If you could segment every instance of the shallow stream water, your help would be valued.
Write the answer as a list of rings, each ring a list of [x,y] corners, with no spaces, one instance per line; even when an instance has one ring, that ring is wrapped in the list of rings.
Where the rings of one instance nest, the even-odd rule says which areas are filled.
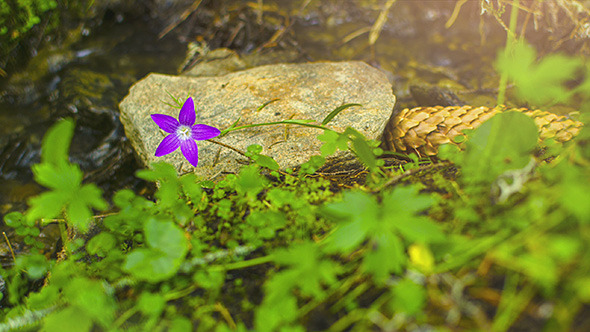
[[[40,143],[45,132],[58,118],[71,117],[76,120],[76,130],[70,151],[72,161],[80,164],[88,180],[94,180],[107,191],[134,185],[133,171],[139,166],[133,158],[132,152],[126,143],[123,130],[118,118],[118,104],[133,83],[150,72],[157,72],[174,74],[183,57],[184,47],[173,38],[158,39],[157,33],[148,22],[138,21],[107,22],[91,35],[73,44],[67,49],[51,50],[52,54],[46,58],[48,68],[40,68],[41,73],[23,72],[13,75],[10,84],[5,85],[0,101],[0,164],[0,213],[23,208],[25,198],[42,190],[32,180],[30,166],[40,160]]]
[[[90,35],[62,49],[53,49],[50,45],[41,51],[44,58],[39,65],[34,62],[41,59],[33,58],[26,70],[12,75],[11,80],[0,89],[0,188],[0,218],[9,211],[26,211],[28,198],[45,190],[34,182],[31,165],[40,162],[40,149],[43,136],[49,127],[61,118],[70,117],[76,120],[76,127],[70,150],[70,160],[79,164],[85,174],[84,182],[94,182],[103,189],[106,197],[111,197],[115,191],[126,187],[140,192],[145,184],[134,176],[134,172],[141,167],[135,158],[132,149],[126,139],[119,118],[118,104],[127,93],[130,86],[150,72],[157,72],[174,74],[183,58],[184,47],[174,38],[158,39],[158,31],[145,20],[125,21],[112,20],[104,23]],[[45,227],[41,235],[41,241],[45,241],[48,252],[53,251],[59,237],[56,227]],[[0,229],[9,238],[16,253],[26,249],[12,230],[3,225]],[[0,244],[0,255],[3,264],[12,262],[6,241],[2,240]]]

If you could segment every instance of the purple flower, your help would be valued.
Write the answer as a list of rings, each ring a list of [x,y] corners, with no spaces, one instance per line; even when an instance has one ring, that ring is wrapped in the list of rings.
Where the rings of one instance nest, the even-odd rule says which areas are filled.
[[[194,125],[196,118],[193,99],[190,96],[185,102],[180,111],[178,120],[171,116],[162,114],[152,114],[151,117],[156,124],[164,131],[171,134],[164,138],[155,151],[155,156],[158,157],[166,155],[176,150],[180,146],[182,153],[192,166],[196,167],[198,163],[198,147],[195,140],[205,140],[213,138],[220,134],[220,130],[214,127],[202,124],[198,124]]]

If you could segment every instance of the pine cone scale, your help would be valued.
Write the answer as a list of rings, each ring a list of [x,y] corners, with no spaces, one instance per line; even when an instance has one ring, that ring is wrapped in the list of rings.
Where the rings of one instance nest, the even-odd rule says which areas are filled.
[[[395,152],[406,153],[416,153],[420,155],[431,156],[436,155],[441,144],[454,142],[454,138],[460,135],[464,136],[461,130],[474,129],[495,115],[506,110],[502,107],[493,108],[483,107],[474,108],[467,105],[465,106],[454,106],[444,107],[440,106],[428,107],[419,107],[411,109],[404,109],[390,119],[384,133],[384,140],[385,148]],[[577,135],[582,126],[581,122],[545,111],[520,108],[511,110],[519,111],[533,118],[539,130],[541,140],[553,138],[557,141],[562,142],[570,140]]]

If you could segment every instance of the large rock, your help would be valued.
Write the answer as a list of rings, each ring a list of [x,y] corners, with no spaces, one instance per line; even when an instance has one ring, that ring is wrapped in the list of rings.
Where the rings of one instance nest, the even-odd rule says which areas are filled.
[[[239,125],[253,124],[291,119],[311,119],[319,123],[335,108],[345,103],[360,103],[363,107],[351,107],[341,112],[328,126],[334,130],[341,131],[350,126],[358,130],[370,139],[380,139],[386,123],[392,112],[395,100],[390,84],[384,74],[362,62],[317,63],[267,65],[216,77],[194,77],[151,74],[134,85],[129,94],[120,104],[121,118],[127,135],[142,161],[147,165],[154,162],[163,160],[174,164],[179,172],[193,171],[204,178],[216,180],[221,174],[237,172],[246,161],[244,157],[231,149],[206,141],[198,141],[199,151],[199,165],[195,169],[186,161],[179,150],[163,157],[155,157],[154,152],[164,136],[149,114],[160,113],[178,117],[179,109],[168,106],[172,101],[167,92],[178,98],[193,97],[197,114],[197,122],[225,129],[240,118]],[[231,132],[218,140],[244,152],[250,144],[259,144],[264,148],[262,153],[273,157],[282,168],[294,167],[306,161],[313,155],[319,155],[322,142],[317,139],[322,130],[294,125],[277,125],[250,128]],[[344,152],[333,157],[332,162],[347,157]],[[274,99],[278,99],[259,110],[260,106]]]

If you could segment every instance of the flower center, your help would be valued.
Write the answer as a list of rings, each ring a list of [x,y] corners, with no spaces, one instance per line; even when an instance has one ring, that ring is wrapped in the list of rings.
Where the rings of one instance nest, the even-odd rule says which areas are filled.
[[[176,134],[179,140],[185,140],[190,139],[192,135],[192,131],[190,127],[182,125],[177,129]]]

